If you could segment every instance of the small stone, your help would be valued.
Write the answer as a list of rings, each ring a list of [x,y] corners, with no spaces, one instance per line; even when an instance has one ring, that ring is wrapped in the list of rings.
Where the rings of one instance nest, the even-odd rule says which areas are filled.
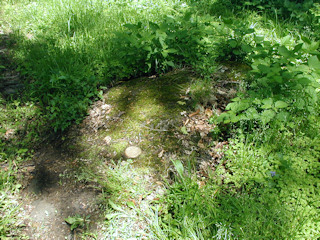
[[[103,104],[101,107],[101,109],[105,110],[110,109],[111,109],[112,106],[108,104]]]
[[[108,145],[110,145],[112,138],[110,136],[106,136],[104,139],[105,143]]]
[[[141,148],[140,148],[136,146],[132,146],[128,147],[125,151],[125,157],[128,158],[132,158],[130,159],[137,158],[142,152]]]

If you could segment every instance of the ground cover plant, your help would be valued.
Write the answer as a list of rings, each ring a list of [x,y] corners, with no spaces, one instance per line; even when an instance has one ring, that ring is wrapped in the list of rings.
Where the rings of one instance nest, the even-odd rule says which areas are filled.
[[[23,167],[32,156],[32,149],[38,141],[39,132],[42,127],[43,122],[40,117],[38,108],[29,102],[21,103],[18,99],[10,101],[1,98],[0,107],[1,107],[0,122],[0,165],[1,169],[0,176],[0,194],[1,202],[0,207],[1,211],[0,218],[0,236],[5,239],[9,239],[19,235],[19,227],[23,226],[19,217],[18,217],[21,212],[18,200],[15,196],[17,196],[22,186],[22,178]]]
[[[120,91],[118,108],[125,112],[130,105],[131,112],[126,113],[123,126],[131,129],[133,137],[139,138],[140,125],[131,113],[137,113],[142,100],[150,107],[150,112],[139,113],[139,121],[148,121],[148,115],[159,113],[159,124],[169,111],[170,101],[178,103],[180,111],[202,111],[209,107],[215,111],[210,121],[212,125],[211,142],[202,148],[208,150],[222,142],[218,157],[205,160],[193,156],[175,157],[165,164],[172,174],[164,174],[166,192],[142,207],[137,204],[141,189],[146,188],[131,161],[121,161],[121,152],[129,144],[121,139],[122,132],[116,126],[108,136],[119,141],[109,146],[119,160],[96,172],[101,160],[90,150],[81,157],[98,161],[91,165],[82,165],[78,181],[96,182],[104,193],[102,199],[105,222],[104,233],[114,236],[159,239],[315,239],[320,238],[319,185],[319,103],[320,55],[319,47],[320,5],[316,1],[278,0],[227,1],[213,0],[132,1],[38,0],[5,0],[0,3],[2,16],[0,20],[1,28],[13,41],[12,56],[25,83],[24,99],[2,99],[0,139],[1,157],[1,209],[11,210],[0,216],[0,236],[7,236],[11,225],[16,223],[17,205],[11,198],[21,186],[17,182],[17,173],[14,169],[30,158],[31,146],[41,134],[44,124],[48,124],[56,132],[65,132],[76,123],[80,123],[88,113],[88,107],[98,100],[104,100],[104,91],[119,84],[125,85],[113,91]],[[174,69],[187,67],[198,76],[197,80],[184,82],[178,77],[175,84],[162,78],[168,89],[159,84],[157,93],[138,84],[125,82],[141,76],[150,76],[150,87],[152,79]],[[245,73],[238,78],[225,72],[225,78],[217,77],[219,71],[224,73],[224,65],[240,65]],[[236,98],[225,96],[218,88],[219,84],[237,86]],[[129,233],[125,232],[127,224],[131,226],[144,220],[148,225]],[[185,135],[190,134],[185,126],[176,128]],[[153,100],[149,98],[163,91],[163,96]],[[72,224],[72,215],[69,220],[73,229],[81,223]],[[142,98],[137,86],[146,91]],[[152,142],[156,146],[164,140]],[[0,62],[1,69],[8,68]],[[155,105],[160,108],[156,111],[152,110]],[[152,153],[147,160],[152,161]]]

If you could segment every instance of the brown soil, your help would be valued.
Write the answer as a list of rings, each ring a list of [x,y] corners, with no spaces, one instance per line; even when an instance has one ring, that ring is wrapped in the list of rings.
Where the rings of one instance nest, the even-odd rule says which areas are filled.
[[[147,166],[153,168],[155,177],[150,180],[156,186],[159,180],[158,175],[170,177],[170,167],[172,159],[188,159],[195,158],[197,167],[201,176],[206,176],[206,170],[215,166],[222,157],[220,151],[227,142],[218,143],[214,146],[208,147],[212,140],[209,134],[212,128],[208,121],[213,114],[219,114],[235,91],[232,87],[226,87],[225,85],[236,85],[236,81],[227,81],[221,77],[232,71],[226,68],[219,71],[220,75],[215,76],[218,82],[215,102],[203,104],[194,111],[189,107],[192,96],[188,96],[187,89],[192,80],[190,71],[177,71],[155,79],[142,78],[128,82],[109,91],[103,100],[96,102],[88,112],[88,116],[80,126],[75,126],[66,134],[57,138],[48,138],[35,153],[32,162],[21,167],[20,175],[23,180],[23,189],[21,193],[21,205],[23,210],[25,227],[22,234],[29,239],[46,239],[50,240],[77,239],[79,235],[83,235],[78,231],[99,232],[98,223],[101,219],[101,188],[95,183],[79,179],[79,169],[91,165],[85,161],[101,160],[106,166],[112,160],[121,160],[127,147],[131,145],[140,145],[143,154],[136,160],[135,168]],[[5,41],[9,40],[8,36],[2,34],[0,62],[6,67],[0,71],[2,77],[0,87],[2,94],[9,95],[21,90],[20,77],[7,61],[8,55]],[[66,223],[65,218],[77,216],[89,219],[88,226],[71,231],[70,225]],[[148,179],[152,177],[136,175],[136,179]],[[142,201],[142,197],[131,200],[135,203]],[[156,187],[151,187],[150,192],[156,192]],[[154,200],[157,194],[150,194]],[[86,239],[94,239],[90,235]]]
[[[22,192],[22,205],[24,210],[26,227],[23,233],[31,239],[53,239],[57,240],[70,239],[76,239],[77,231],[71,231],[70,226],[65,221],[66,217],[78,215],[84,217],[90,216],[89,220],[93,221],[99,219],[99,204],[98,200],[99,192],[90,184],[77,181],[72,177],[72,173],[75,171],[75,167],[71,161],[70,153],[67,153],[58,146],[54,146],[50,144],[39,150],[35,156],[34,163],[34,167],[29,167],[30,172],[25,172],[26,187]],[[90,224],[91,229],[95,228],[94,224]]]
[[[61,240],[66,239],[77,239],[77,230],[71,231],[69,225],[65,222],[65,218],[77,215],[85,217],[90,217],[91,222],[95,222],[99,217],[99,204],[98,200],[99,192],[91,183],[90,187],[87,182],[76,181],[72,173],[76,170],[77,166],[71,162],[72,157],[72,153],[64,150],[55,138],[54,140],[42,145],[40,149],[36,151],[33,161],[19,167],[23,188],[21,192],[21,199],[22,213],[24,216],[24,223],[25,227],[18,239],[26,238],[31,239]],[[0,94],[5,98],[10,97],[17,94],[23,90],[22,78],[16,70],[16,66],[11,59],[11,55],[9,49],[10,45],[14,44],[11,39],[9,33],[4,33],[0,28]],[[93,224],[89,224],[90,230],[97,227]]]

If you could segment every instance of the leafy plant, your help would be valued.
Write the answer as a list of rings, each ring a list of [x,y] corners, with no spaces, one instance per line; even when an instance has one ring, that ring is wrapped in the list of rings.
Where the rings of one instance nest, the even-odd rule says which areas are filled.
[[[135,76],[142,73],[149,74],[165,72],[172,68],[177,64],[192,64],[196,66],[202,60],[207,62],[205,57],[207,48],[205,38],[209,33],[206,29],[204,24],[197,21],[190,11],[181,15],[173,16],[169,15],[163,18],[162,22],[151,22],[145,23],[139,22],[136,24],[125,24],[127,31],[118,32],[115,39],[116,45],[115,50],[119,57],[119,64],[126,66],[126,70],[133,71]]]
[[[83,228],[89,224],[90,220],[89,221],[90,215],[83,217],[81,215],[77,214],[76,215],[67,217],[65,220],[70,226],[71,231],[72,231],[77,228]]]
[[[168,192],[164,199],[164,207],[161,211],[159,224],[164,231],[158,234],[166,235],[166,239],[210,239],[213,235],[217,239],[232,239],[277,238],[296,237],[303,221],[296,220],[300,214],[282,206],[281,199],[277,193],[269,192],[270,188],[254,188],[248,189],[243,185],[243,191],[234,192],[233,189],[226,186],[219,186],[214,183],[214,179],[220,176],[220,172],[213,173],[211,181],[210,180],[200,187],[196,175],[189,172],[186,173],[180,161],[174,161],[174,165],[178,173],[175,182],[168,187]],[[246,192],[250,190],[250,195]],[[283,229],[283,225],[288,226]]]
[[[268,41],[264,41],[262,38],[255,36],[256,45],[255,52],[249,56],[252,60],[250,75],[247,82],[248,86],[246,93],[239,93],[238,97],[232,100],[225,109],[229,110],[218,117],[217,121],[226,123],[244,121],[257,121],[265,125],[270,122],[275,121],[285,124],[289,124],[292,118],[306,114],[314,114],[318,104],[318,96],[317,89],[319,86],[317,79],[320,73],[320,62],[317,56],[320,53],[316,51],[320,43],[313,43],[306,39],[304,43],[297,44],[292,50],[286,47],[278,44],[272,44]]]
[[[215,44],[216,59],[219,61],[231,61],[246,62],[248,54],[252,52],[253,50],[251,45],[247,43],[246,39],[256,31],[252,28],[249,28],[246,24],[240,23],[230,18],[225,18],[221,24],[218,29],[218,33],[221,37]]]
[[[41,106],[45,108],[45,113],[50,117],[48,117],[55,131],[60,130],[65,130],[74,121],[79,122],[86,113],[87,108],[94,98],[98,96],[99,94],[97,87],[98,80],[94,77],[77,77],[61,72],[59,72],[40,82],[41,81],[34,82],[31,86],[31,92],[33,97],[39,100]]]

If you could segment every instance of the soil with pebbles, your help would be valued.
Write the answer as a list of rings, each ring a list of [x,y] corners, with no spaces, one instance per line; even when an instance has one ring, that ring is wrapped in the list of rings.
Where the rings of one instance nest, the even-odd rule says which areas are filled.
[[[147,88],[143,81],[150,81],[150,79],[143,79],[123,89],[124,93],[118,97],[123,101],[123,106],[115,101],[111,104],[98,103],[88,112],[88,116],[83,122],[80,131],[71,131],[67,138],[72,145],[72,140],[76,143],[77,135],[85,135],[96,140],[90,144],[101,145],[102,149],[111,148],[121,140],[127,142],[126,145],[144,143],[144,148],[149,150],[151,159],[156,159],[167,168],[166,162],[171,163],[171,159],[175,159],[176,154],[190,156],[193,152],[197,153],[199,172],[200,176],[205,176],[208,168],[214,169],[224,155],[220,151],[227,142],[217,143],[213,146],[209,147],[212,140],[209,134],[213,127],[207,122],[212,115],[224,110],[226,104],[235,92],[234,87],[228,87],[224,85],[238,85],[237,81],[229,81],[228,73],[232,73],[231,69],[225,68],[219,70],[219,74],[215,77],[219,83],[214,101],[201,107],[196,111],[189,114],[185,111],[179,112],[179,103],[187,104],[180,99],[188,100],[187,93],[183,92],[183,96],[172,97],[176,91],[164,88],[165,84],[169,85],[170,81],[162,83],[167,78],[151,83],[158,88],[156,94],[153,88]],[[74,216],[90,217],[89,232],[99,232],[101,216],[99,187],[92,183],[84,182],[76,178],[77,174],[83,163],[77,157],[76,150],[71,151],[67,141],[63,142],[60,138],[48,139],[36,152],[32,161],[23,166],[20,175],[23,180],[23,187],[21,193],[21,204],[25,227],[22,232],[28,239],[46,239],[50,240],[77,239],[81,233],[76,228],[73,232],[65,220],[67,217]],[[21,78],[9,61],[9,54],[7,48],[8,36],[0,32],[0,66],[4,66],[0,71],[0,93],[6,96],[19,92],[24,87],[21,83]],[[153,98],[157,98],[159,102],[152,107],[167,107],[167,118],[163,111],[150,118],[159,119],[156,125],[152,125],[151,119],[135,120],[128,114],[131,110],[140,115],[147,114],[150,109],[144,113],[135,101],[149,91]],[[106,121],[110,125],[117,126],[113,129],[126,128],[123,123],[126,119],[130,123],[137,121],[141,126],[140,131],[146,134],[139,135],[136,142],[132,139],[121,139],[125,137],[120,135],[120,139],[113,139],[118,135],[110,136],[111,132],[106,126]],[[178,77],[185,79],[191,74],[187,72],[177,72],[167,76],[175,81]],[[174,140],[174,146],[165,146],[164,141],[168,142],[168,138],[162,137],[166,134]],[[123,154],[128,158],[134,158],[140,156],[141,150],[139,147],[134,155]],[[103,129],[104,126],[108,132],[108,136],[103,135],[99,136],[99,129]],[[92,140],[88,139],[85,142],[87,148]],[[172,108],[177,110],[174,114],[170,112]],[[108,154],[107,159],[112,151],[105,150]],[[154,148],[154,154],[151,150],[150,146]],[[148,162],[142,158],[143,164]],[[116,112],[111,113],[114,107]],[[125,133],[130,131],[123,129]],[[174,122],[170,117],[175,118]],[[128,124],[127,129],[132,125]],[[225,80],[222,76],[227,76]],[[142,155],[148,153],[144,151]],[[135,91],[131,89],[140,89]],[[212,106],[216,108],[216,112]],[[89,235],[88,239],[92,239]]]
[[[76,180],[72,176],[77,164],[71,161],[70,153],[66,152],[59,146],[48,144],[44,148],[39,150],[34,159],[34,166],[29,167],[29,172],[24,172],[25,185],[22,194],[22,205],[25,218],[25,228],[23,233],[31,239],[50,239],[55,240],[72,239],[76,239],[77,231],[71,231],[70,225],[66,223],[65,219],[70,216],[78,216],[86,217],[90,216],[89,220],[93,223],[88,225],[92,231],[97,227],[93,224],[99,217],[99,196],[100,192],[96,190],[93,186]]]
[[[59,144],[55,143],[49,143],[44,145],[36,153],[33,161],[21,167],[20,174],[22,181],[23,189],[20,196],[21,212],[24,220],[23,225],[25,226],[19,239],[26,238],[35,240],[39,239],[53,240],[76,239],[77,231],[71,231],[69,225],[65,222],[65,218],[77,215],[90,217],[92,224],[99,218],[99,205],[98,200],[99,192],[93,187],[75,180],[72,176],[72,173],[76,167],[74,163],[70,162],[70,153],[63,150]],[[0,27],[0,93],[4,99],[21,92],[24,87],[21,75],[16,70],[16,66],[11,59],[9,47],[13,43],[10,35],[3,32]],[[89,227],[93,229],[97,227],[93,224]]]

